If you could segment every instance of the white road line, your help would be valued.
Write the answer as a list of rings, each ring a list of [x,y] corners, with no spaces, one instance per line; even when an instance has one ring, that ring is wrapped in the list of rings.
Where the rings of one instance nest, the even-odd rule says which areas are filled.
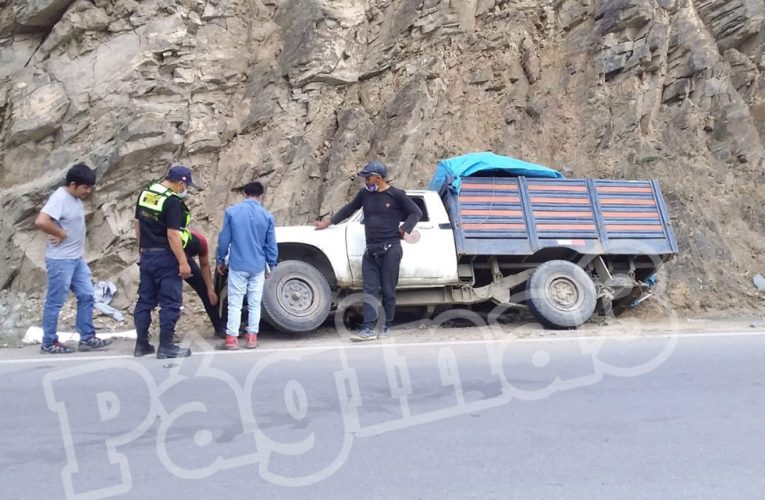
[[[733,332],[719,332],[675,333],[638,335],[611,335],[603,336],[599,335],[564,337],[541,337],[525,338],[511,337],[503,339],[462,340],[412,343],[408,342],[399,343],[387,341],[376,343],[359,343],[335,344],[319,346],[285,347],[272,348],[242,349],[231,351],[222,350],[202,351],[193,352],[192,356],[263,354],[286,352],[324,351],[346,349],[376,349],[392,346],[402,348],[451,346],[517,342],[522,343],[556,343],[578,341],[601,341],[605,340],[628,341],[643,339],[656,339],[678,337],[682,339],[700,339],[724,337],[736,337],[765,336],[765,331],[735,331]],[[40,354],[40,358],[32,358],[5,360],[0,360],[0,366],[7,365],[30,364],[43,364],[67,362],[108,360],[119,359],[137,359],[130,355],[63,355]],[[185,358],[176,359],[158,360],[162,362],[181,361]],[[153,355],[148,355],[146,359],[156,359]]]

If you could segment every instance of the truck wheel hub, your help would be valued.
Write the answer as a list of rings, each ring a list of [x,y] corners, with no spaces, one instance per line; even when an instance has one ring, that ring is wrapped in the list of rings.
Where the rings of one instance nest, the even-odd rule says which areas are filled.
[[[310,286],[302,280],[296,279],[291,279],[284,284],[281,291],[282,305],[285,309],[295,313],[305,312],[310,308],[313,302],[313,292]]]
[[[578,287],[573,281],[566,277],[562,276],[556,276],[551,279],[547,287],[547,296],[550,302],[557,308],[562,310],[569,311],[577,308],[582,300]]]

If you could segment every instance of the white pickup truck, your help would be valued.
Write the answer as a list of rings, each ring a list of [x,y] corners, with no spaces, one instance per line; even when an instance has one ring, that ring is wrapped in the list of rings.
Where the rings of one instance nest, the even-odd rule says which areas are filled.
[[[463,179],[459,192],[448,191],[406,190],[408,194],[422,210],[423,216],[415,227],[421,237],[417,243],[402,242],[403,251],[397,295],[398,306],[431,306],[488,302],[529,309],[549,328],[574,328],[586,322],[599,307],[607,313],[648,293],[653,276],[662,263],[677,253],[677,246],[657,181],[622,181],[583,179],[540,179],[520,177],[479,177]],[[343,298],[362,289],[361,261],[365,246],[362,210],[345,221],[320,232],[309,226],[277,227],[276,234],[279,250],[279,263],[266,283],[262,306],[263,318],[284,332],[309,332],[324,323]],[[216,276],[223,317],[226,313],[225,276]]]

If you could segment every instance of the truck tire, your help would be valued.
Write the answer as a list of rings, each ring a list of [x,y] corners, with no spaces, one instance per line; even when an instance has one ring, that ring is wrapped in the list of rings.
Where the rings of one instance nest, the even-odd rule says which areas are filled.
[[[288,260],[280,263],[273,271],[271,276],[265,283],[262,305],[262,309],[265,319],[280,331],[291,333],[303,333],[317,329],[329,316],[331,304],[331,291],[326,277],[313,266],[305,262],[294,260]]]
[[[595,311],[597,299],[595,286],[592,280],[582,268],[571,262],[560,260],[554,260],[543,263],[534,270],[527,284],[528,304],[531,311],[544,326],[558,329],[575,328],[587,322]]]

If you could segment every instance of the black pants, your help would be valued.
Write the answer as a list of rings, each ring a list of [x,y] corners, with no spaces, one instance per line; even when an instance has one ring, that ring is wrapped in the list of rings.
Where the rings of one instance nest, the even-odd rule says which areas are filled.
[[[188,262],[191,269],[192,275],[185,280],[197,294],[202,302],[216,334],[225,334],[225,326],[223,324],[217,307],[210,302],[207,292],[207,288],[202,277],[201,269],[194,258],[188,258]]]
[[[162,306],[159,313],[160,331],[160,346],[168,347],[173,345],[173,337],[176,323],[179,317],[182,300],[182,280],[179,274],[179,263],[170,249],[157,251],[142,251],[140,257],[140,280],[137,303],[134,310],[134,321],[137,333],[137,342],[143,344],[149,344],[149,330],[151,323],[151,312],[157,305]]]
[[[390,243],[390,248],[384,251],[378,246],[369,245],[363,256],[362,263],[363,288],[364,294],[378,299],[382,289],[382,302],[385,326],[391,326],[395,317],[396,295],[396,289],[399,277],[399,271],[402,254],[402,248],[399,242]],[[377,319],[377,308],[374,300],[365,300],[363,308],[363,321],[362,328],[374,329]]]

